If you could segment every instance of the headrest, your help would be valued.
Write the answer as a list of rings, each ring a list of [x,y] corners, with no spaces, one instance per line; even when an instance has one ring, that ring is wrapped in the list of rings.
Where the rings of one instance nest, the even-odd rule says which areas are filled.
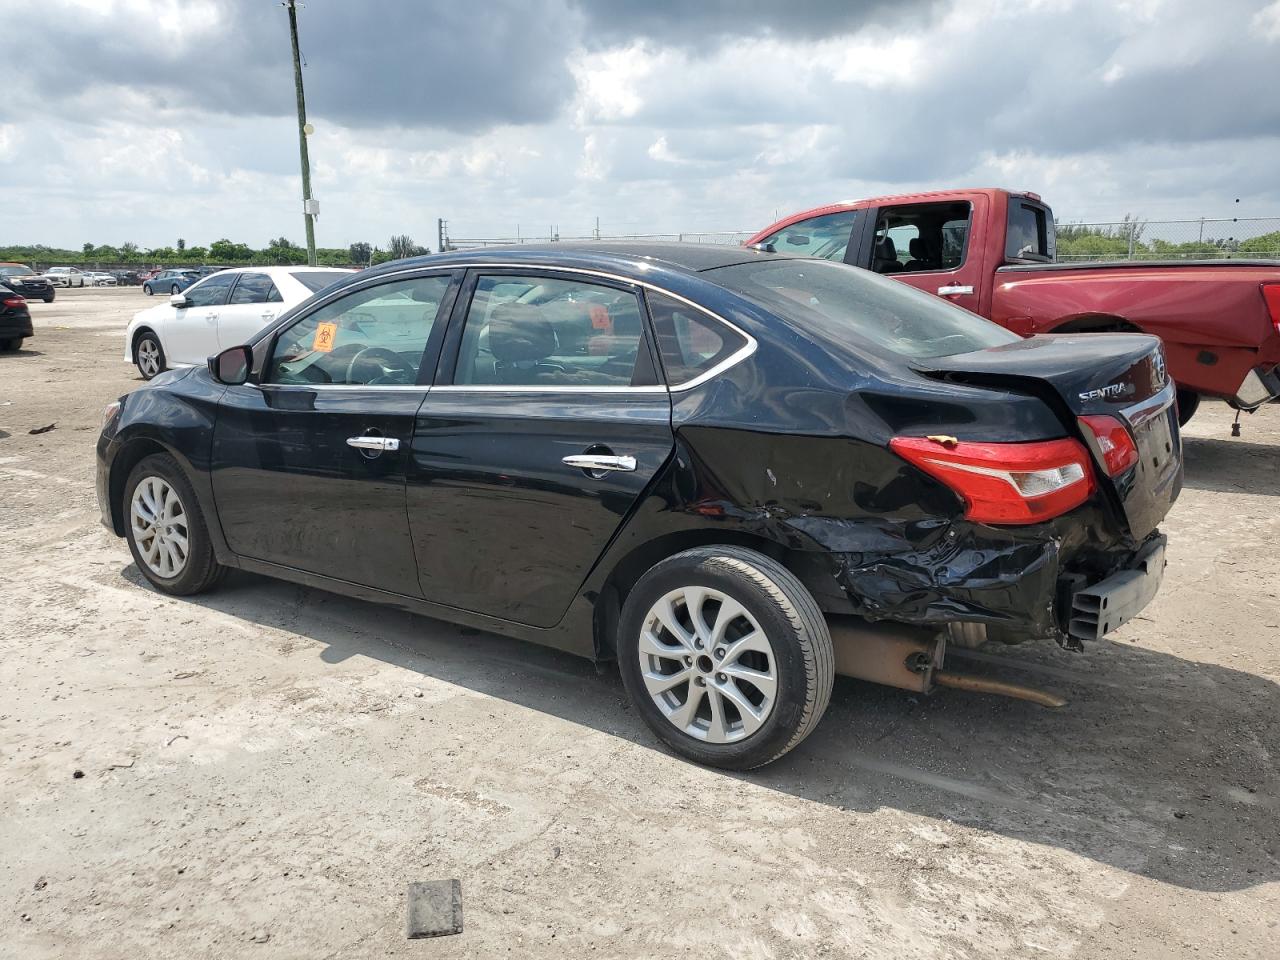
[[[909,242],[909,252],[912,258],[919,259],[925,259],[927,256],[927,247],[922,237],[914,237]]]
[[[887,235],[877,242],[876,246],[875,255],[878,259],[890,260],[897,259],[897,254],[896,247],[892,238]]]
[[[488,329],[489,337],[489,349],[496,360],[508,362],[535,362],[550,356],[555,352],[557,344],[555,333],[549,321],[542,316],[538,306],[531,304],[512,302],[495,307],[490,317]]]

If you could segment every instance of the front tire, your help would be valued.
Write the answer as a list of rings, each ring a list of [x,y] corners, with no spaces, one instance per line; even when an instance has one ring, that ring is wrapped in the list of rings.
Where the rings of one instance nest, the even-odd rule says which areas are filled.
[[[156,454],[144,458],[132,470],[125,485],[123,508],[126,519],[126,538],[138,569],[158,590],[171,595],[191,595],[211,589],[222,578],[226,568],[217,563],[204,518],[194,491],[175,459],[167,454]]]
[[[647,572],[629,593],[621,614],[617,647],[621,676],[633,704],[656,735],[674,751],[700,764],[745,771],[771,762],[793,749],[814,729],[829,704],[834,678],[834,654],[827,623],[811,594],[789,570],[763,554],[739,547],[717,546],[688,550],[658,563]]]
[[[8,339],[0,340],[0,353],[16,352],[20,350],[25,338],[10,338]]]
[[[163,348],[156,334],[148,330],[141,334],[136,340],[134,346],[134,362],[144,380],[150,380],[166,369],[166,360]]]
[[[154,291],[149,283],[143,283],[143,289],[144,293],[148,296],[154,296]]]
[[[171,285],[171,294],[177,294],[181,292],[180,288],[177,284]]]
[[[54,292],[50,289],[49,293],[42,298],[44,303],[48,304],[53,302],[55,298]]]
[[[1192,419],[1198,408],[1201,398],[1197,392],[1190,390],[1178,389],[1176,393],[1178,416],[1180,426],[1184,426]]]

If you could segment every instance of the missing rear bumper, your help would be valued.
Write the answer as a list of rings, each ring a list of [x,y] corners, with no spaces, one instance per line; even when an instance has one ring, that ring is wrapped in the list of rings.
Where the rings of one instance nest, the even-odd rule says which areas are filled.
[[[1163,577],[1167,539],[1163,534],[1151,540],[1136,557],[1132,565],[1090,587],[1078,591],[1073,595],[1068,631],[1071,636],[1083,640],[1097,640],[1134,617],[1145,608],[1157,592]]]

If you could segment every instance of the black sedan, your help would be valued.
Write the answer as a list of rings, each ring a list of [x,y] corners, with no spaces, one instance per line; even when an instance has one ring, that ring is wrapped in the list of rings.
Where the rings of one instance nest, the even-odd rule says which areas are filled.
[[[46,303],[52,303],[55,297],[55,287],[44,277],[39,275],[26,265],[13,263],[0,263],[0,283],[27,300],[41,300]]]
[[[229,347],[202,368],[167,372],[108,408],[98,446],[97,488],[104,524],[127,541],[140,571],[161,591],[182,596],[211,588],[233,566],[617,662],[641,717],[675,750],[700,762],[740,769],[771,762],[799,743],[823,716],[837,671],[927,693],[939,684],[1049,697],[945,670],[946,644],[1042,639],[1078,649],[1137,614],[1162,579],[1164,539],[1156,529],[1181,487],[1181,452],[1173,393],[1156,338],[1124,334],[1021,338],[968,312],[855,267],[744,249],[694,245],[552,245],[406,259],[354,275],[283,315],[246,346]]]
[[[0,284],[0,353],[15,352],[20,349],[25,338],[33,336],[33,326],[26,300],[6,285]]]

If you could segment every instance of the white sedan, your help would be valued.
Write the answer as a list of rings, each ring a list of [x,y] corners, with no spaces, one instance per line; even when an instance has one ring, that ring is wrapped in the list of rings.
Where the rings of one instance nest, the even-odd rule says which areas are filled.
[[[276,318],[352,270],[288,266],[235,269],[215,272],[170,298],[168,303],[137,312],[126,331],[125,359],[136,365],[143,378],[149,380],[165,369],[204,364],[208,357],[232,346],[243,344]]]

